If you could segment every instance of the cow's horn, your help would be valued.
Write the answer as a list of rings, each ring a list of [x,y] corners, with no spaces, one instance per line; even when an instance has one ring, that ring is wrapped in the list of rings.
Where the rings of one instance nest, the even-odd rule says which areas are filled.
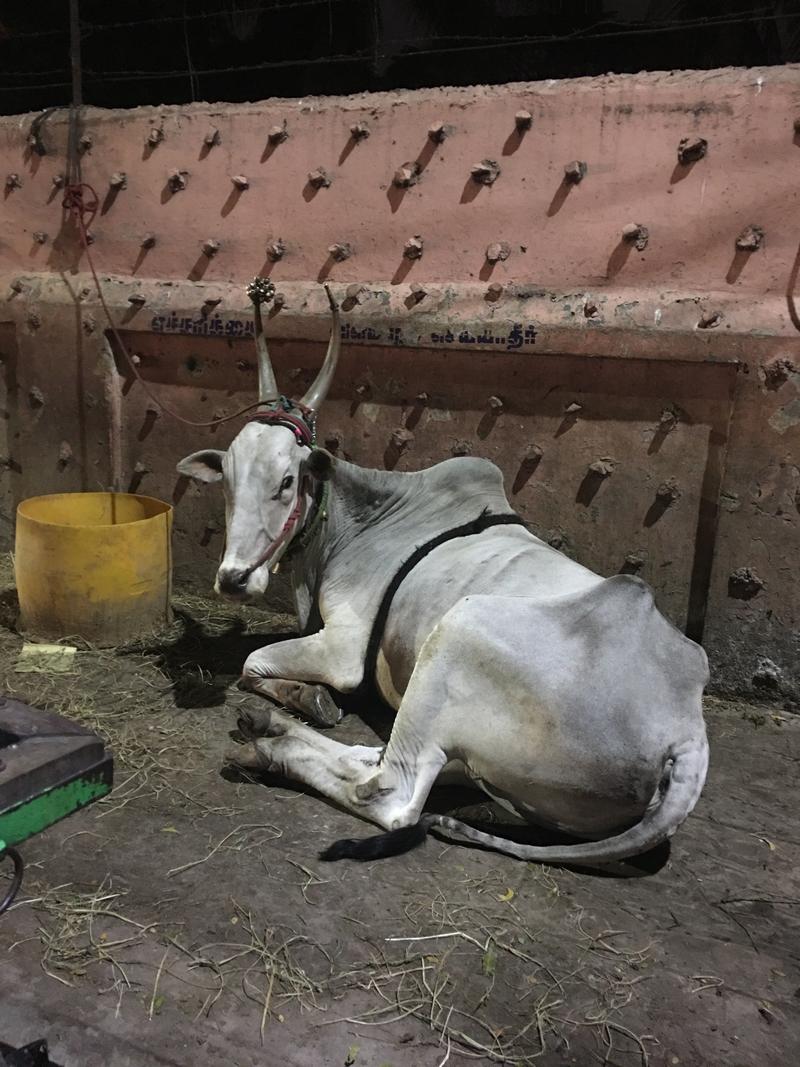
[[[260,402],[267,403],[278,399],[279,392],[268,350],[261,312],[261,303],[271,299],[275,292],[274,285],[266,279],[256,277],[247,288],[247,293],[253,304],[254,310],[254,332],[258,363],[258,398]]]
[[[328,286],[324,285],[328,297],[333,318],[331,333],[328,347],[324,362],[314,382],[300,402],[315,412],[319,410],[328,392],[336,370],[340,350],[341,334],[339,308]]]

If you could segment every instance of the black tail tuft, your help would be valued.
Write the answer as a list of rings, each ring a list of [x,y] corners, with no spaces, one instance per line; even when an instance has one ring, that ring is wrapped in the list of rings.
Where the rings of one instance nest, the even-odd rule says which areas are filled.
[[[424,820],[415,824],[362,839],[342,839],[335,842],[319,854],[319,859],[323,861],[334,861],[342,859],[350,859],[364,862],[401,854],[407,852],[423,843],[427,835],[428,825]]]

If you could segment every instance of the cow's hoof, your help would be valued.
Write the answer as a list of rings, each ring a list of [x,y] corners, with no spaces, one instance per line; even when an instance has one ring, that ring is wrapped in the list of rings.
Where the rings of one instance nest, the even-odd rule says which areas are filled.
[[[321,686],[307,686],[303,692],[300,704],[300,708],[312,721],[321,726],[328,727],[334,726],[341,721],[343,713],[334,701],[327,689]]]
[[[269,735],[272,722],[272,710],[269,706],[264,708],[243,710],[237,720],[237,728],[242,737],[247,741],[254,740],[258,737]]]
[[[223,765],[228,768],[232,767],[252,769],[262,768],[264,763],[254,743],[249,743],[242,745],[230,746],[223,754]]]

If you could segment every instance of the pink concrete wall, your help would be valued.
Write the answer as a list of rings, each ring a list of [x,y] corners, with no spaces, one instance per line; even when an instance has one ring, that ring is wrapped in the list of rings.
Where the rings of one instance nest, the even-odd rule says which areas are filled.
[[[276,280],[308,280],[327,270],[337,281],[391,280],[399,271],[410,280],[448,284],[487,275],[484,252],[492,242],[509,241],[512,256],[494,272],[500,279],[565,288],[616,284],[783,294],[796,250],[796,234],[788,221],[798,201],[793,123],[798,111],[798,69],[641,75],[538,84],[234,105],[86,112],[86,126],[93,143],[83,156],[83,177],[101,196],[101,212],[92,228],[98,261],[106,272],[156,278],[187,278],[201,268],[207,281],[237,281],[264,268],[266,244],[282,236],[288,256],[272,270]],[[20,156],[26,122],[4,121],[2,149],[8,170],[20,173],[24,186],[5,195],[0,270],[36,269],[72,265],[73,247],[35,246],[33,232],[61,233],[60,196],[52,196],[52,177],[64,169],[65,124],[62,116],[45,124],[44,141],[60,151],[54,156]],[[751,222],[766,230],[764,252],[735,262],[734,238]],[[696,134],[709,140],[708,156],[692,166],[676,167],[678,142]],[[620,230],[632,220],[650,228],[650,242],[644,254],[619,248]],[[471,181],[470,167],[486,157],[498,161],[502,173],[490,188]],[[418,184],[405,191],[392,186],[393,175],[403,163],[418,160],[423,169]],[[418,233],[424,240],[424,257],[409,270],[402,254],[405,241]],[[353,258],[331,268],[326,249],[341,240],[353,244]],[[564,185],[564,164],[585,160],[589,173],[578,186]],[[308,186],[307,175],[320,166],[330,174],[331,186],[316,191]],[[186,190],[173,195],[166,184],[172,171],[188,171]],[[453,127],[441,146],[427,138],[434,121]],[[220,254],[208,264],[200,252],[207,238],[222,242]],[[513,116],[522,107],[533,115],[530,131],[518,133]],[[271,146],[268,131],[285,120],[289,140]],[[139,242],[148,231],[159,237],[157,246],[143,256]],[[371,135],[355,144],[349,129],[365,122]],[[122,170],[128,187],[115,195],[108,182]],[[222,144],[208,149],[203,137],[217,128]],[[153,127],[164,133],[156,148],[145,144]],[[240,193],[230,180],[245,175],[251,186]]]
[[[243,284],[255,273],[271,273],[285,301],[268,322],[280,374],[288,390],[306,380],[320,360],[328,323],[319,281],[327,278],[345,303],[345,353],[322,430],[357,462],[409,469],[433,462],[464,445],[500,464],[516,507],[539,531],[605,574],[636,567],[678,624],[700,625],[720,679],[743,684],[775,672],[788,693],[796,682],[797,581],[792,564],[799,521],[800,321],[791,296],[797,281],[798,233],[791,220],[798,204],[800,69],[770,68],[584,79],[563,82],[236,105],[84,112],[83,178],[100,194],[92,250],[114,318],[155,390],[191,418],[209,417],[250,399],[253,381]],[[65,171],[66,119],[56,114],[43,127],[47,156],[32,155],[26,143],[31,116],[0,121],[1,174],[18,174],[22,187],[7,187],[0,224],[0,354],[5,355],[8,463],[1,470],[8,512],[22,494],[109,484],[159,494],[177,501],[176,556],[182,562],[212,564],[220,545],[220,504],[214,495],[176,481],[173,460],[206,440],[224,440],[231,431],[193,431],[147,413],[149,403],[108,347],[104,320],[72,222],[63,215],[53,177]],[[694,135],[709,141],[706,158],[678,166],[677,143]],[[735,239],[748,224],[762,227],[766,240],[757,252],[736,251]],[[491,187],[474,182],[469,169],[489,157],[502,171]],[[391,180],[399,167],[415,160],[422,170],[417,184],[401,190]],[[414,444],[399,457],[386,451],[396,427],[412,428]],[[622,227],[634,221],[650,231],[643,251],[622,239]],[[658,514],[658,488],[673,478],[681,496]],[[613,458],[613,474],[587,487],[591,463]],[[589,167],[579,185],[565,183],[563,165],[577,159]],[[404,258],[404,243],[416,234],[424,240],[421,259]],[[486,248],[507,241],[509,259],[488,264]],[[331,186],[314,191],[307,175],[322,166]],[[174,171],[187,171],[185,189],[172,193],[167,180]],[[351,258],[335,263],[327,248],[347,241]],[[524,108],[533,116],[530,130],[517,132],[514,114]],[[533,443],[544,449],[541,461],[527,471],[524,458]],[[504,399],[501,415],[486,421],[488,396]],[[289,138],[271,146],[268,131],[285,121]],[[270,262],[266,247],[281,237],[285,258]],[[441,145],[427,137],[434,122],[449,128]],[[366,123],[370,136],[356,143],[349,130]],[[668,433],[660,421],[666,409],[679,413]],[[109,181],[124,171],[128,186],[114,193]],[[565,408],[577,401],[582,412],[564,425]],[[213,258],[201,252],[207,239],[221,243]],[[200,308],[207,297],[219,302],[204,320]],[[164,132],[157,146],[145,144],[152,129]],[[759,581],[730,581],[745,568]],[[430,396],[422,411],[413,399],[422,390]],[[231,179],[240,174],[250,185],[239,192]],[[219,145],[203,143],[210,131],[219,130]]]

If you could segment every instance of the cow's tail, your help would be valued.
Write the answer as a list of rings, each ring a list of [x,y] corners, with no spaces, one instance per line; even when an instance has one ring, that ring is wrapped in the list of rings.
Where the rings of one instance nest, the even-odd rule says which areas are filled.
[[[477,830],[458,820],[438,814],[424,814],[417,824],[359,840],[347,839],[335,842],[319,856],[322,860],[352,859],[366,861],[406,852],[423,841],[430,829],[448,838],[474,843],[521,859],[547,863],[603,864],[618,861],[646,852],[673,835],[693,809],[699,798],[705,781],[709,756],[707,740],[703,737],[672,749],[668,754],[658,794],[640,821],[629,829],[613,837],[585,843],[539,847],[521,844]]]

